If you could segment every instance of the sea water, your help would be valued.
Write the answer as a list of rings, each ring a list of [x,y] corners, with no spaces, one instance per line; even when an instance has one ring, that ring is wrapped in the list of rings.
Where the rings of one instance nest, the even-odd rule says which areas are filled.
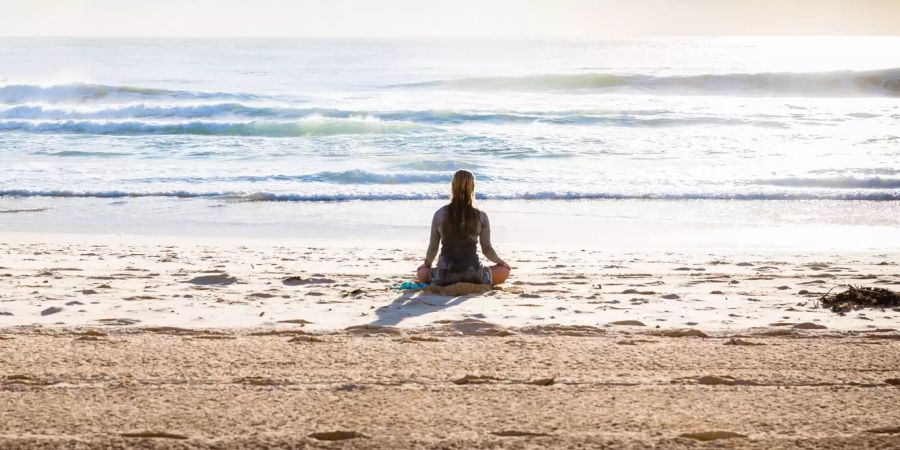
[[[0,230],[64,231],[80,223],[106,230],[110,223],[123,223],[120,231],[169,219],[170,228],[186,223],[253,225],[291,223],[291,211],[321,211],[320,219],[341,229],[341,217],[352,223],[353,207],[310,206],[350,202],[368,218],[380,210],[404,211],[425,200],[429,208],[446,198],[453,171],[466,168],[477,174],[479,198],[499,209],[532,209],[558,216],[571,209],[590,215],[616,201],[632,205],[612,209],[649,221],[646,211],[660,205],[671,211],[710,210],[696,202],[743,202],[743,207],[714,207],[731,224],[745,223],[763,203],[766,211],[788,211],[812,224],[833,221],[832,212],[897,231],[900,220],[900,37],[729,37],[574,41],[401,39],[174,39],[0,38],[0,210],[20,213],[0,216]]]

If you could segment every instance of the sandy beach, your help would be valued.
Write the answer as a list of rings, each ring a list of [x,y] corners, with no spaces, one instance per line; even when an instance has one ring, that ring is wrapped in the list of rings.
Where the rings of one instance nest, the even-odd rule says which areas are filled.
[[[900,392],[900,310],[875,307],[838,314],[818,304],[821,294],[851,284],[897,289],[900,279],[897,253],[625,253],[572,250],[513,250],[507,254],[515,269],[510,281],[497,289],[461,296],[392,289],[420,263],[422,248],[374,248],[363,243],[310,247],[299,243],[150,236],[5,233],[0,250],[0,448],[82,447],[208,448],[272,446],[382,448],[706,447],[749,448],[893,448],[900,444],[900,425],[893,416]]]
[[[13,0],[0,16],[0,101],[0,450],[145,448],[580,449],[900,449],[900,126],[900,11],[884,2],[775,2],[577,1],[171,1],[95,0],[79,2]],[[422,262],[435,265],[434,280],[481,280],[441,287],[411,284]],[[507,282],[491,287],[475,261],[512,267]]]
[[[897,253],[804,253],[612,252],[566,249],[516,249],[503,252],[514,265],[514,274],[506,284],[473,297],[394,289],[400,282],[412,280],[414,268],[420,264],[425,250],[417,247],[371,247],[364,242],[305,247],[301,240],[239,240],[127,235],[30,234],[6,233],[0,245],[0,319],[4,326],[99,326],[110,324],[196,328],[264,327],[278,329],[301,323],[309,330],[332,330],[361,325],[413,328],[445,320],[479,319],[503,326],[527,326],[557,324],[609,327],[633,326],[656,329],[696,328],[708,331],[736,331],[759,327],[807,327],[842,330],[867,330],[897,326],[900,311],[871,309],[835,314],[819,306],[818,298],[827,292],[854,284],[896,289],[900,282]],[[620,325],[629,320],[642,324]]]
[[[476,322],[457,322],[422,330],[359,330],[312,334],[296,328],[277,334],[256,331],[113,328],[4,329],[0,349],[4,370],[0,385],[3,406],[0,439],[3,448],[90,447],[190,448],[331,447],[378,448],[540,448],[552,447],[667,448],[896,448],[899,441],[895,407],[900,400],[898,334],[894,330],[865,333],[802,330],[774,336],[763,331],[677,338],[645,332],[554,326],[496,332]]]

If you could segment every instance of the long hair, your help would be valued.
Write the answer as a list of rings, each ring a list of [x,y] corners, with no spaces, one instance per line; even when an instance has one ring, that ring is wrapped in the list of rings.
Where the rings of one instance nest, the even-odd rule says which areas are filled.
[[[454,174],[451,185],[451,201],[449,206],[448,231],[451,236],[463,236],[475,234],[477,229],[480,217],[480,211],[474,207],[475,199],[475,177],[471,172],[464,170],[459,170]]]

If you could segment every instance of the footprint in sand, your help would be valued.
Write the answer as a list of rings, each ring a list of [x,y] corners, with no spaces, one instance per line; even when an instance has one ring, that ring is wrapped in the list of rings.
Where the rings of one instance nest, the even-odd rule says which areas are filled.
[[[132,325],[140,322],[140,320],[123,318],[110,318],[106,319],[98,319],[97,321],[104,325]]]
[[[644,323],[636,320],[624,320],[620,321],[610,322],[609,325],[620,326],[646,326]]]
[[[375,325],[356,325],[344,329],[345,333],[352,335],[370,336],[375,335],[399,335],[403,333],[397,328]]]
[[[0,380],[0,384],[13,385],[45,386],[53,385],[58,383],[57,381],[34,378],[26,374],[15,374],[13,375],[8,375]]]
[[[300,276],[290,276],[281,281],[283,284],[289,286],[294,286],[312,284],[329,284],[337,282],[333,279],[320,277],[304,278]]]
[[[530,385],[543,386],[551,386],[557,383],[557,376],[551,376],[552,377],[531,380],[524,383]]]
[[[721,439],[741,438],[745,438],[748,436],[728,431],[706,431],[708,432],[685,433],[678,436],[681,437],[693,439],[701,441],[709,441]]]
[[[639,291],[635,289],[627,289],[622,292],[622,294],[628,294],[649,295],[654,295],[657,293],[653,291]]]
[[[234,380],[233,382],[236,384],[243,384],[255,386],[279,386],[285,384],[285,383],[270,378],[257,376],[250,376],[246,377],[242,377]]]
[[[465,320],[454,321],[449,324],[449,327],[458,332],[464,335],[471,336],[491,336],[500,337],[509,336],[513,334],[512,332],[501,326],[475,319],[463,319]]]
[[[652,343],[657,342],[652,340],[636,339],[632,339],[630,340],[624,340],[616,341],[617,346],[618,345],[637,345],[640,343]]]
[[[181,440],[188,439],[188,437],[183,435],[174,434],[165,432],[161,432],[143,431],[144,432],[125,433],[121,433],[120,436],[127,438],[153,438],[174,439]]]
[[[724,385],[728,386],[743,385],[757,385],[757,383],[750,381],[736,379],[730,376],[703,376],[696,379],[697,383],[701,385]]]
[[[226,272],[221,274],[195,277],[186,282],[197,285],[229,285],[237,282],[237,278],[229,276]]]
[[[439,338],[435,337],[427,336],[411,336],[408,338],[399,340],[399,342],[407,343],[418,342],[443,342],[443,340]]]
[[[313,323],[304,319],[291,319],[289,320],[285,320],[277,321],[278,323],[297,324],[304,325]]]
[[[330,432],[321,432],[311,433],[308,437],[318,440],[323,441],[335,441],[352,439],[361,438],[367,437],[361,433],[353,431],[332,431]]]
[[[747,346],[761,346],[767,344],[760,343],[744,340],[737,338],[733,337],[723,345]]]
[[[503,430],[505,431],[490,432],[494,435],[500,437],[543,437],[550,436],[550,434],[537,432],[520,431],[512,430]]]
[[[499,378],[491,376],[473,375],[466,375],[463,377],[453,381],[453,383],[458,385],[481,384],[485,384],[494,383],[502,380]]]
[[[328,342],[322,338],[317,336],[307,335],[300,335],[302,336],[297,336],[290,339],[286,342],[295,343],[321,343]]]
[[[540,335],[569,336],[593,336],[605,334],[608,330],[591,326],[581,325],[542,325],[538,326],[533,326],[522,328],[518,330],[521,334]]]
[[[705,338],[709,336],[705,333],[696,329],[672,329],[674,330],[669,330],[658,332],[657,335],[665,337],[698,337]]]

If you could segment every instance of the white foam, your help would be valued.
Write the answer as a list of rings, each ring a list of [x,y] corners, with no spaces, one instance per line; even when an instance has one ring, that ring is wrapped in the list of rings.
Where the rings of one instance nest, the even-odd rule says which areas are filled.
[[[900,68],[872,71],[784,72],[754,73],[706,74],[679,76],[658,76],[638,74],[597,73],[577,74],[543,74],[513,77],[504,76],[464,78],[404,84],[398,87],[413,87],[488,91],[599,90],[633,91],[685,95],[788,95],[820,97],[865,96],[900,96]]]

